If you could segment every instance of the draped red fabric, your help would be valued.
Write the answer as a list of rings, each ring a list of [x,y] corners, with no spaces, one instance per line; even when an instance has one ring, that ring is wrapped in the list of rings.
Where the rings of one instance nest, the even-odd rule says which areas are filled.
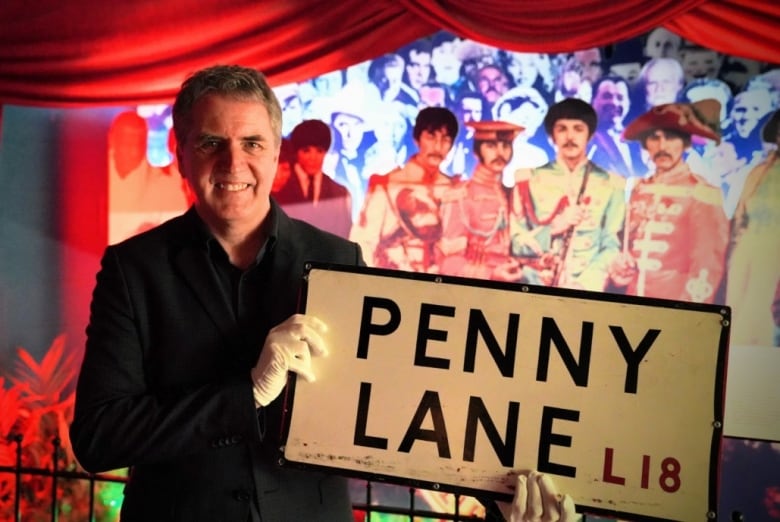
[[[652,2],[641,0],[631,0],[616,2],[600,0],[546,0],[542,2],[525,2],[510,0],[495,0],[488,2],[475,2],[471,0],[452,0],[422,2],[414,0],[399,0],[410,12],[427,20],[433,25],[470,39],[479,41],[499,47],[519,51],[565,52],[610,44],[639,35],[695,8],[707,0],[656,0]]]
[[[774,63],[780,62],[780,3],[775,0],[752,1],[748,0],[720,0],[716,2],[706,2],[682,16],[668,20],[663,24],[666,28],[691,40],[723,53]]]
[[[320,0],[289,0],[282,2],[247,0],[135,0],[129,3],[100,0],[41,0],[35,3],[10,0],[0,3],[0,103],[49,106],[115,105],[170,101],[187,72],[216,63],[239,63],[261,69],[275,85],[305,79],[375,57],[440,29],[500,47],[525,51],[561,52],[620,42],[662,25],[688,39],[723,52],[770,62],[778,61],[777,50],[780,46],[780,7],[772,0],[624,0],[618,3],[601,0],[549,0],[542,2],[522,2],[515,0],[389,0],[324,2]]]

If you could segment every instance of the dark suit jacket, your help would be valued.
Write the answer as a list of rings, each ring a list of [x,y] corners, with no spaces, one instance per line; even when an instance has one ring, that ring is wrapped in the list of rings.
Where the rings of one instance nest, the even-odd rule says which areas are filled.
[[[288,217],[272,202],[277,240],[266,256],[265,292],[257,298],[263,322],[251,333],[239,331],[228,298],[221,291],[203,238],[203,227],[193,209],[156,228],[106,249],[93,295],[85,356],[79,380],[71,436],[75,454],[85,469],[95,472],[133,466],[122,511],[122,522],[185,521],[246,522],[253,496],[257,497],[262,521],[352,521],[345,479],[276,465],[282,397],[258,412],[254,406],[250,373],[269,329],[296,312],[305,261],[312,260],[350,265],[363,264],[359,246]]]
[[[305,198],[297,175],[294,170],[290,177],[278,192],[273,195],[274,199],[279,203],[290,216],[308,222],[322,229],[344,238],[348,238],[352,225],[351,206],[351,197],[348,189],[324,174],[322,176],[319,198],[316,205]]]

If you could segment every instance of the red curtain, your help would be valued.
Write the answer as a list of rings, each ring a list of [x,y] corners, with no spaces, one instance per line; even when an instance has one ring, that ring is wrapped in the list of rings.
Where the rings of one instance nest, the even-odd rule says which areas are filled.
[[[333,2],[314,0],[259,1],[255,0],[135,0],[131,2],[96,0],[41,0],[37,2],[0,1],[0,103],[48,106],[118,105],[170,101],[184,77],[193,70],[216,63],[239,63],[261,69],[275,85],[297,81],[374,57],[441,29],[500,47],[524,51],[561,52],[616,43],[662,25],[688,39],[721,52],[776,63],[780,39],[780,5],[773,0],[625,0],[618,2],[599,0],[547,0],[539,3],[516,0],[341,0]]]

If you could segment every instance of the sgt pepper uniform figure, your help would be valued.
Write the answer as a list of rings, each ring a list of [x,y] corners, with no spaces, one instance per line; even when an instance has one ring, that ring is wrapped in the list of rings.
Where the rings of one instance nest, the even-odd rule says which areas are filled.
[[[621,177],[610,173],[587,159],[571,172],[558,160],[532,170],[524,169],[518,172],[518,179],[512,194],[512,220],[510,226],[512,254],[520,259],[526,279],[529,283],[560,286],[577,286],[587,290],[603,291],[608,277],[607,267],[620,249],[619,233],[622,228],[625,210],[625,182]],[[585,218],[571,229],[561,233],[553,233],[551,225],[554,218],[570,205],[579,205],[586,210]],[[556,272],[559,277],[554,281]]]
[[[626,294],[705,303],[713,303],[725,269],[725,258],[729,237],[729,222],[724,210],[721,190],[692,172],[683,160],[681,150],[680,157],[670,159],[667,168],[659,166],[668,159],[659,155],[655,162],[656,170],[647,178],[638,181],[631,191],[624,235],[625,247],[634,261],[634,276],[627,281]],[[720,104],[714,100],[704,100],[691,104],[676,103],[657,106],[634,120],[624,131],[624,139],[640,140],[647,150],[650,140],[682,140],[682,148],[689,147],[691,134],[718,141],[721,137],[717,125]],[[661,149],[659,154],[675,155]]]
[[[422,168],[413,156],[407,164],[384,175],[371,176],[364,205],[358,220],[351,232],[350,239],[359,243],[365,254],[369,266],[418,272],[438,273],[434,253],[434,246],[441,236],[442,230],[439,209],[442,193],[453,185],[455,179],[437,171],[435,177],[428,179],[421,174]],[[404,181],[419,178],[423,181]]]
[[[514,271],[518,267],[509,254],[509,218],[508,189],[502,185],[502,173],[512,154],[511,144],[517,133],[522,131],[522,127],[501,121],[469,122],[469,125],[475,128],[474,141],[475,152],[480,160],[470,179],[461,180],[442,195],[442,238],[438,246],[441,273],[483,279],[518,280],[522,273]]]

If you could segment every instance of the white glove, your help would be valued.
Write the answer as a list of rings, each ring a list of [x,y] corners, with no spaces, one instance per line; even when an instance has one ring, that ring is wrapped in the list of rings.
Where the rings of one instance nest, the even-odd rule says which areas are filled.
[[[579,520],[572,498],[568,495],[560,495],[551,476],[540,473],[532,470],[527,476],[518,473],[515,492],[512,503],[501,502],[497,503],[507,521],[512,522],[572,522]]]
[[[327,349],[321,336],[328,328],[318,317],[295,314],[269,331],[257,362],[251,373],[253,381],[253,391],[256,407],[266,406],[278,396],[286,385],[288,370],[298,374],[308,382],[312,382],[316,379],[311,366],[311,357],[327,356]]]

